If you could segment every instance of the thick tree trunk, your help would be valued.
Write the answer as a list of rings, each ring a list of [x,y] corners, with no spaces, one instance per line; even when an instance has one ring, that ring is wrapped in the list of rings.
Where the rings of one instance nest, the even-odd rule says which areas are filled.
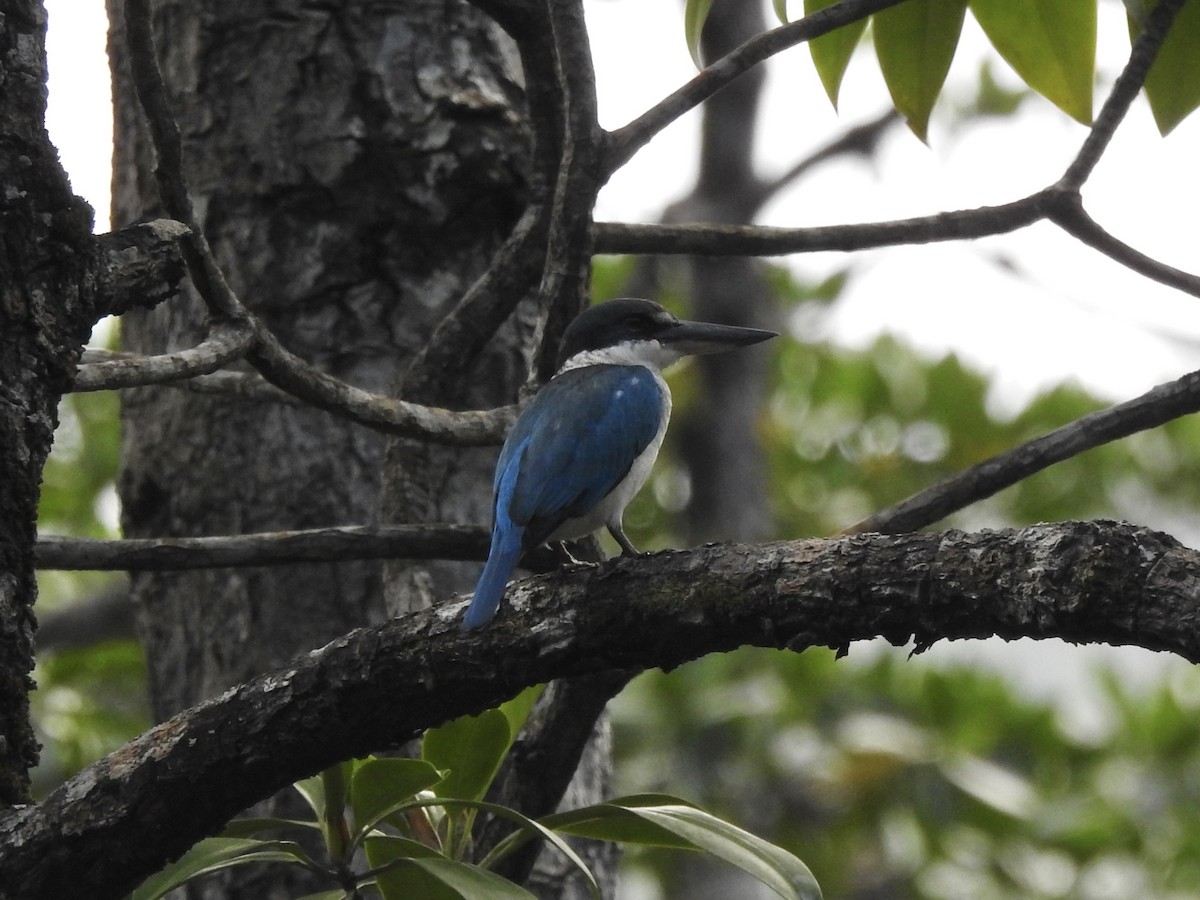
[[[526,146],[503,34],[466,3],[438,1],[308,6],[286,15],[267,0],[198,3],[164,0],[154,16],[159,54],[185,143],[193,201],[233,288],[291,350],[343,380],[381,393],[389,390],[445,311],[485,267],[522,208]],[[125,396],[122,494],[128,535],[223,534],[379,521],[385,442],[379,435],[309,408],[146,388]],[[369,561],[136,576],[133,587],[149,661],[155,714],[162,718],[385,614],[380,566]],[[114,210],[121,225],[155,211],[150,160],[118,32],[114,44],[118,126]],[[122,333],[127,349],[151,354],[196,343],[206,317],[197,298],[152,312],[127,316]],[[480,521],[477,497],[487,497],[482,463],[472,463],[469,477],[419,482],[445,501],[445,516]],[[471,403],[510,402],[521,379],[520,353],[508,348],[488,362],[488,389],[471,395]],[[304,892],[294,885],[258,883],[216,889],[206,896],[283,897]],[[109,0],[114,24],[121,23],[120,1]]]
[[[46,94],[45,13],[40,0],[6,0],[0,4],[0,183],[5,188],[0,199],[0,386],[0,809],[28,801],[29,770],[37,761],[38,747],[29,722],[28,694],[32,687],[35,582],[33,550],[41,474],[57,423],[57,407],[93,322],[91,210],[72,192],[44,127]]]

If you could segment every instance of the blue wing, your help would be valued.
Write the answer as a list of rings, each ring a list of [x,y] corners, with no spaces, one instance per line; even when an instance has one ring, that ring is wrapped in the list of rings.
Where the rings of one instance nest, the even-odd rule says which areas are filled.
[[[524,545],[527,550],[545,541],[563,523],[586,514],[625,477],[637,456],[653,441],[661,424],[663,409],[662,389],[650,371],[642,366],[597,365],[570,370],[549,381],[519,418],[502,450],[495,479],[497,521],[505,511],[509,520],[525,529]],[[507,483],[515,466],[515,480]]]
[[[463,628],[470,631],[484,626],[494,615],[522,553],[544,542],[565,522],[583,516],[617,486],[660,429],[663,410],[662,391],[652,373],[643,367],[602,365],[571,370],[552,379],[523,412],[505,442],[495,471],[492,537],[489,555],[463,622]]]

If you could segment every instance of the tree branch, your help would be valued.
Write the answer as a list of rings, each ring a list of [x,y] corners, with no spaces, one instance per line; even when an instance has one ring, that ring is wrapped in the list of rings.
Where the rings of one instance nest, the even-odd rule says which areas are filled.
[[[595,253],[630,254],[680,254],[714,256],[738,255],[765,256],[824,251],[850,251],[902,244],[915,244],[968,239],[1011,232],[1045,218],[1045,194],[1038,193],[1007,204],[876,223],[795,228],[698,224],[657,225],[599,222],[594,225]]]
[[[1046,195],[1054,201],[1048,204],[1048,218],[1069,234],[1116,262],[1147,278],[1200,298],[1200,277],[1163,263],[1122,242],[1103,228],[1084,210],[1081,197],[1078,193],[1049,191]]]
[[[36,563],[40,569],[154,571],[290,564],[308,562],[332,562],[359,559],[401,558],[485,561],[489,544],[489,530],[481,525],[423,525],[348,526],[227,536],[122,539],[118,541],[41,535],[35,547]],[[538,550],[526,555],[523,566],[533,571],[546,571],[556,566],[557,558],[548,550]]]
[[[98,269],[97,314],[120,315],[133,308],[150,308],[175,295],[186,270],[178,242],[188,231],[187,226],[170,219],[160,219],[141,223],[97,236],[95,240],[100,263]]]
[[[65,607],[57,607],[39,616],[36,645],[39,654],[94,645],[100,642],[135,638],[135,607],[127,580],[123,581],[98,594],[76,601]]]
[[[302,405],[303,401],[293,395],[283,391],[268,382],[257,373],[228,370],[219,370],[212,373],[194,376],[183,380],[162,382],[166,385],[202,393],[234,396],[246,399],[282,403],[292,405]],[[88,365],[119,360],[141,360],[146,358],[133,353],[86,347],[81,358],[82,363]]]
[[[528,685],[599,672],[674,667],[699,656],[747,645],[799,650],[812,646],[845,647],[852,641],[881,635],[898,645],[915,640],[918,651],[941,639],[998,636],[1132,644],[1200,660],[1200,555],[1164,534],[1113,522],[1081,522],[991,532],[883,535],[760,545],[722,545],[629,558],[522,582],[509,591],[509,604],[492,628],[469,634],[459,630],[462,603],[446,604],[374,628],[357,630],[295,661],[289,668],[254,679],[163,723],[61,786],[42,803],[0,816],[0,885],[21,885],[24,900],[72,897],[83,879],[95,900],[115,898],[252,802],[340,760],[399,745],[433,725],[498,704]]]
[[[501,443],[516,417],[517,407],[511,406],[488,410],[455,411],[413,403],[372,393],[325,374],[292,354],[265,327],[259,325],[257,344],[247,358],[270,383],[318,408],[348,420],[388,433],[439,443],[463,445],[488,445]]]
[[[609,134],[604,170],[610,175],[622,166],[643,146],[666,127],[751,68],[785,49],[820,36],[840,27],[863,19],[876,12],[896,5],[904,0],[842,0],[834,5],[752,38],[727,55],[709,65],[690,81],[631,122]]]
[[[993,457],[877,513],[843,530],[843,534],[879,533],[897,534],[922,528],[1020,481],[1052,465],[1104,444],[1200,411],[1200,372],[1193,372],[1175,381],[1159,385],[1140,397],[1088,415],[1038,438]]]
[[[821,163],[852,154],[869,158],[875,154],[884,135],[893,126],[902,120],[895,108],[890,108],[872,120],[853,127],[799,161],[778,177],[759,183],[749,201],[750,205],[746,215],[747,220],[753,219],[761,209],[780,192],[801,178]]]
[[[207,338],[195,347],[171,353],[147,357],[137,356],[124,356],[106,361],[78,366],[72,386],[72,392],[89,392],[141,386],[176,381],[214,372],[243,357],[255,338],[253,329],[244,319],[215,321]]]

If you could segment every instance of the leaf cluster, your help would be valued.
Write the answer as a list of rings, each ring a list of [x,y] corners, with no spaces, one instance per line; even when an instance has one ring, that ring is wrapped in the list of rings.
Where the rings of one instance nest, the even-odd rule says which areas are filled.
[[[598,883],[566,837],[705,852],[739,868],[785,899],[820,900],[821,892],[808,868],[796,857],[677,798],[660,794],[630,796],[533,820],[514,810],[485,800],[486,793],[541,689],[531,688],[497,709],[459,719],[425,733],[420,759],[371,757],[347,762],[294,785],[312,812],[312,819],[237,819],[218,837],[206,839],[134,891],[129,900],[158,900],[174,889],[210,873],[241,864],[274,863],[302,866],[334,885],[303,900],[348,900],[368,896],[391,900],[415,897],[448,900],[479,898],[531,898],[535,895],[491,871],[494,865],[530,840],[546,841],[581,873],[593,897],[600,898]],[[515,829],[476,862],[472,856],[472,829],[480,812],[510,820]],[[284,836],[320,834],[323,858],[311,853],[301,841]]]
[[[836,106],[846,69],[869,26],[880,71],[896,108],[919,138],[925,140],[930,114],[940,95],[961,37],[966,14],[969,10],[996,51],[1031,89],[1041,94],[1083,125],[1092,123],[1098,0],[909,0],[810,41],[812,60],[829,99]],[[1146,81],[1145,90],[1160,133],[1167,134],[1200,105],[1200,11],[1193,4],[1182,10]],[[688,0],[685,9],[685,38],[694,61],[700,67],[699,42],[712,0]],[[1126,3],[1131,39],[1140,33],[1149,10],[1156,4],[1138,1]],[[804,0],[803,12],[807,15],[833,6],[836,0]],[[786,0],[775,0],[774,9],[783,24],[789,21]]]
[[[1198,882],[1200,782],[1195,776],[1200,745],[1200,674],[1180,665],[1168,681],[1148,692],[1131,688],[1114,675],[1100,676],[1096,711],[1088,727],[1051,704],[1018,698],[1000,677],[976,669],[914,665],[894,655],[867,654],[867,661],[848,667],[830,652],[809,651],[799,657],[743,650],[687,666],[669,675],[648,673],[634,682],[614,706],[616,753],[622,790],[657,790],[665,783],[689,792],[716,814],[736,819],[805,858],[830,896],[894,896],[1000,898],[1100,897],[1117,884],[1123,896],[1185,898]],[[693,861],[638,853],[630,865],[673,897]]]

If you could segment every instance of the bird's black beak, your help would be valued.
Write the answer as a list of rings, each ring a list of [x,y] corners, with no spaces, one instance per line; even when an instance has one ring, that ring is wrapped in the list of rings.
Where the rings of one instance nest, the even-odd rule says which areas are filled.
[[[683,354],[698,355],[722,352],[758,343],[777,336],[777,332],[762,329],[689,321],[680,321],[659,338],[663,344]]]

